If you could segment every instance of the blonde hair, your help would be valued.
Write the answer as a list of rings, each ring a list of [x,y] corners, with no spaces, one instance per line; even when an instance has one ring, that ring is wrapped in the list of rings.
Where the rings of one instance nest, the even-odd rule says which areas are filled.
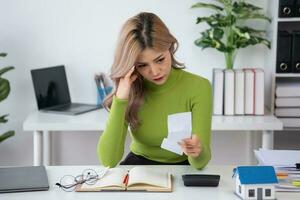
[[[105,99],[103,104],[105,109],[109,111],[111,106],[113,97],[116,93],[120,78],[125,76],[125,75],[135,63],[140,53],[147,48],[150,48],[156,51],[161,52],[169,50],[172,62],[172,67],[177,68],[184,68],[183,64],[178,62],[174,57],[174,54],[178,47],[178,43],[175,37],[171,34],[166,26],[158,16],[152,13],[142,12],[131,18],[126,21],[121,30],[118,41],[113,64],[111,68],[111,72],[110,77],[113,81],[115,86],[113,90]],[[143,86],[143,77],[138,74],[138,78],[132,84],[129,95],[128,104],[126,111],[125,118],[132,129],[136,129],[140,125],[140,121],[138,118],[138,111],[140,107],[144,102],[144,96],[145,92]]]

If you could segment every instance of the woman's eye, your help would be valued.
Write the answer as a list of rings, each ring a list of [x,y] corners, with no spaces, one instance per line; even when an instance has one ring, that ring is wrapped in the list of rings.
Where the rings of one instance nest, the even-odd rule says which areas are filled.
[[[163,62],[165,58],[160,58],[162,59],[157,60],[157,63],[159,63]]]
[[[147,65],[143,64],[142,65],[138,65],[138,67],[145,67]]]

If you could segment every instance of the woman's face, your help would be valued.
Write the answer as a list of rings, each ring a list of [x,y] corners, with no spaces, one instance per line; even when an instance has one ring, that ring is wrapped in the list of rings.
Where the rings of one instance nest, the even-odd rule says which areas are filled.
[[[171,56],[169,50],[162,52],[157,52],[150,48],[147,48],[139,55],[136,61],[135,66],[138,73],[142,75],[145,79],[158,85],[160,85],[164,84],[168,77],[171,70]]]

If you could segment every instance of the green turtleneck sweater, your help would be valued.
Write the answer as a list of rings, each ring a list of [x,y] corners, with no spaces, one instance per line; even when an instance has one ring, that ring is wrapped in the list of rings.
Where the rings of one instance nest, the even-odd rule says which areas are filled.
[[[193,168],[200,169],[205,167],[211,158],[210,142],[211,134],[212,101],[211,86],[208,80],[199,76],[185,71],[181,69],[172,68],[167,81],[162,85],[157,85],[144,79],[145,97],[145,103],[139,108],[138,116],[141,121],[141,125],[137,129],[130,132],[132,140],[130,149],[134,154],[139,155],[151,160],[167,163],[174,163],[181,162],[187,159]],[[128,131],[128,124],[125,119],[125,112],[128,104],[128,100],[119,99],[114,95],[106,127],[99,140],[97,148],[98,156],[103,165],[113,167],[117,165],[123,156],[125,140]],[[160,147],[162,142],[168,135],[168,115],[183,112],[192,112],[192,134],[197,134],[202,144],[202,150],[199,156],[195,158],[184,155],[179,155],[164,149]]]

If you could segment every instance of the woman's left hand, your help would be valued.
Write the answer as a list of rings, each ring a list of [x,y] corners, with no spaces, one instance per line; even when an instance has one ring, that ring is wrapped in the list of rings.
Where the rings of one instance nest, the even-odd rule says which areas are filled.
[[[202,150],[202,146],[200,140],[196,134],[192,134],[192,137],[190,138],[183,139],[182,141],[178,143],[181,147],[184,153],[188,156],[194,157],[194,158],[199,156]]]

